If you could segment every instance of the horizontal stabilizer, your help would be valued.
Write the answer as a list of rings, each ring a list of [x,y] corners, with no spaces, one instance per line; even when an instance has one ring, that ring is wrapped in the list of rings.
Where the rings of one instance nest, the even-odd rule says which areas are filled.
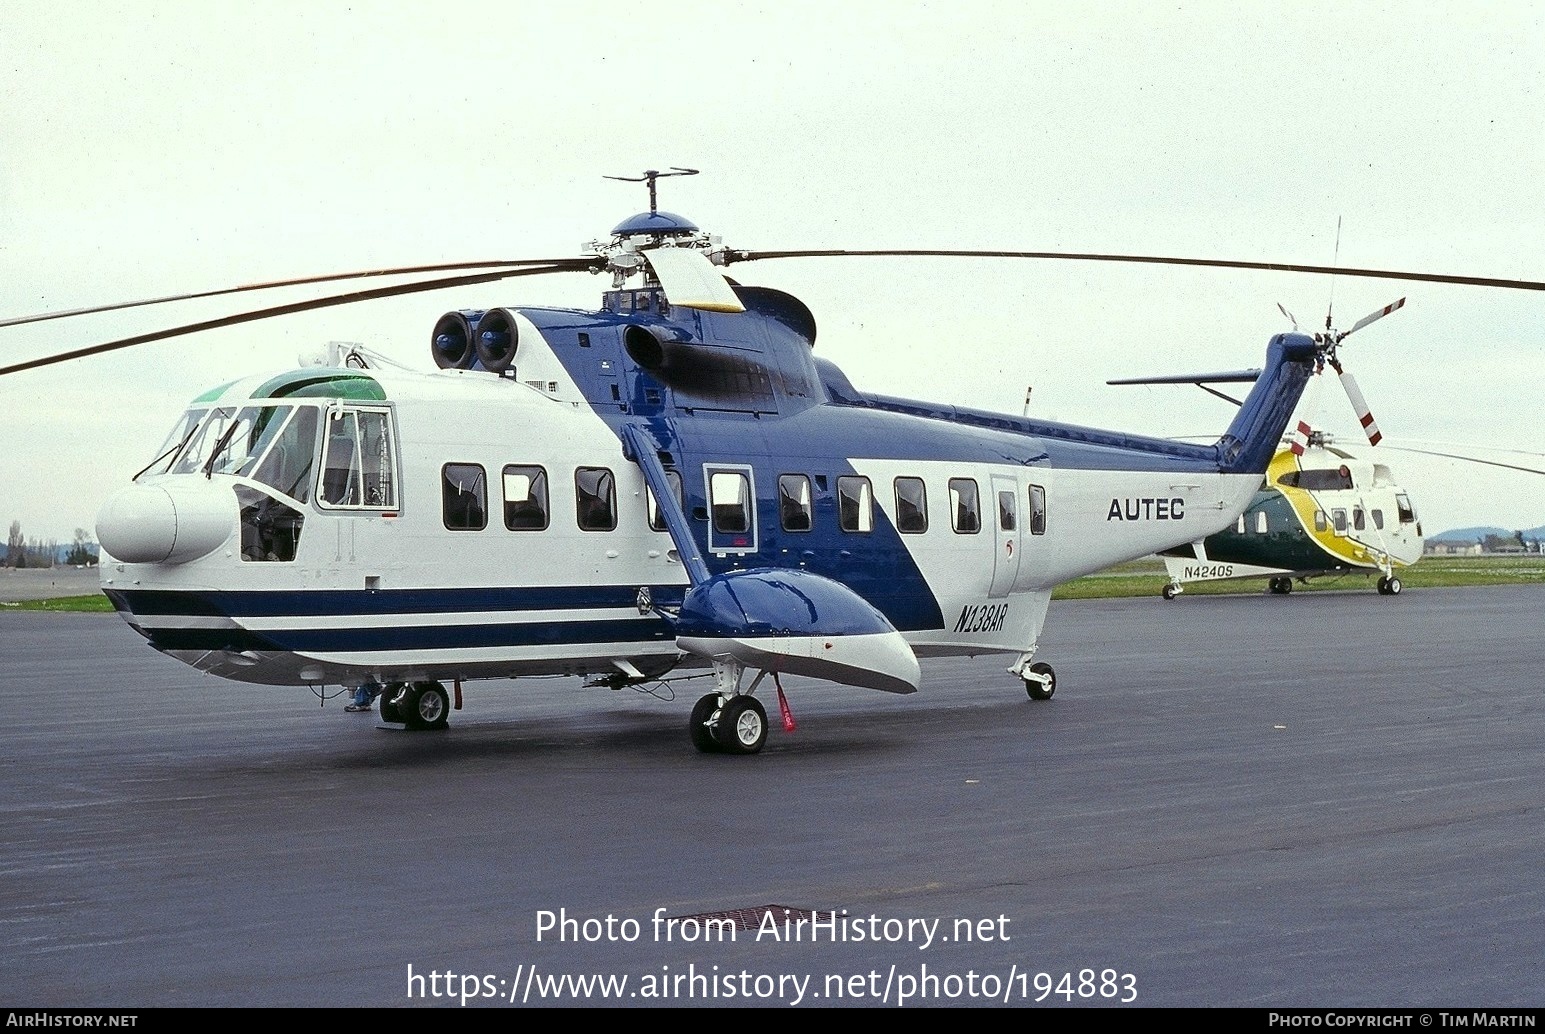
[[[1252,383],[1258,380],[1262,371],[1258,369],[1187,375],[1174,375],[1108,380],[1107,385],[1179,384],[1234,383]]]

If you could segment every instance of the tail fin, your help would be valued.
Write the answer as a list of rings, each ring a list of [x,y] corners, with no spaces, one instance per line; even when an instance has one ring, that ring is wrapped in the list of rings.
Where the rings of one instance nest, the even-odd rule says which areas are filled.
[[[1243,402],[1239,413],[1217,443],[1221,470],[1225,473],[1263,473],[1276,450],[1318,361],[1319,349],[1313,337],[1299,333],[1284,333],[1274,336],[1269,344],[1266,363],[1254,387]]]

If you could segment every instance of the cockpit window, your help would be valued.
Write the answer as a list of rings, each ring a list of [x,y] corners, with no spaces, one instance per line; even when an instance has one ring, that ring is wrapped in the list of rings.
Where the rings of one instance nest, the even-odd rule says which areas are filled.
[[[225,440],[238,411],[233,407],[220,407],[209,411],[178,456],[170,472],[176,474],[200,472],[213,451]]]
[[[142,476],[167,473],[174,465],[178,455],[191,438],[199,423],[207,412],[207,408],[192,408],[182,415],[156,453],[156,458],[134,476],[136,480]]]
[[[249,476],[260,458],[293,411],[291,406],[249,406],[243,408],[214,445],[212,453],[200,469],[205,473]]]
[[[325,444],[319,489],[320,501],[328,506],[393,509],[397,507],[394,451],[392,447],[389,414],[383,409],[341,408],[330,411],[326,421]]]
[[[309,501],[317,443],[318,409],[310,405],[296,408],[292,418],[286,423],[275,444],[261,461],[252,477],[301,502]]]

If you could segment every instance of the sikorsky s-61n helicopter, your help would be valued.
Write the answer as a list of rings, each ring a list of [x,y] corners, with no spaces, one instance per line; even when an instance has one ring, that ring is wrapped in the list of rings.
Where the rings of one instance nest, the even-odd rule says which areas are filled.
[[[1300,424],[1297,441],[1275,454],[1260,488],[1233,526],[1194,543],[1161,552],[1170,580],[1161,591],[1165,599],[1172,599],[1191,582],[1267,577],[1272,594],[1289,594],[1294,581],[1359,573],[1376,577],[1379,594],[1396,595],[1403,590],[1398,570],[1419,560],[1423,549],[1422,528],[1409,494],[1396,484],[1387,465],[1361,458],[1327,441],[1324,435]]]
[[[1173,258],[1049,253],[737,251],[656,205],[655,180],[670,173],[646,172],[651,205],[578,257],[376,271],[289,283],[422,271],[456,275],[255,310],[0,368],[0,375],[204,329],[389,295],[575,270],[612,274],[597,311],[514,306],[466,309],[441,315],[429,335],[437,372],[402,372],[354,352],[337,364],[257,374],[195,397],[153,460],[101,508],[102,587],[124,618],[157,649],[218,677],[272,685],[383,685],[381,718],[416,728],[442,727],[464,680],[558,674],[587,675],[612,687],[654,681],[677,669],[711,669],[715,686],[691,709],[689,737],[701,751],[749,754],[762,749],[769,723],[755,692],[771,673],[786,727],[793,722],[778,676],[788,672],[903,694],[920,686],[919,655],[1002,653],[1032,699],[1053,697],[1055,672],[1035,657],[1053,586],[1112,564],[1199,540],[1231,527],[1250,503],[1308,380],[1335,349],[1305,333],[1273,336],[1261,375],[1224,434],[1204,446],[867,393],[813,351],[817,324],[808,307],[786,292],[727,281],[722,266],[773,258],[920,255],[1125,261],[1330,272],[1329,268]],[[1341,269],[1346,274],[1545,289],[1540,283]]]
[[[1234,525],[1202,539],[1159,552],[1171,579],[1161,590],[1165,600],[1174,599],[1188,583],[1266,577],[1272,594],[1289,594],[1294,581],[1359,572],[1377,574],[1379,594],[1398,595],[1403,585],[1395,571],[1420,559],[1423,544],[1421,527],[1408,494],[1396,485],[1387,465],[1358,459],[1330,443],[1325,435],[1301,420],[1269,464],[1260,487]],[[1349,335],[1403,307],[1405,297],[1359,320],[1348,332],[1335,331],[1328,311],[1325,332],[1314,337],[1324,350],[1324,361],[1336,371],[1372,448],[1383,438],[1359,387],[1337,358],[1336,350]],[[1260,370],[1113,380],[1109,384],[1189,383],[1237,405],[1239,401],[1209,385],[1256,380]],[[1299,328],[1288,310],[1279,305],[1279,309]]]

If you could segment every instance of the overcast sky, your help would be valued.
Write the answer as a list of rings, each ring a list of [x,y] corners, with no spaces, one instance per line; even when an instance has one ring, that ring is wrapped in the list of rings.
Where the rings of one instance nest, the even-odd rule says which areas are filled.
[[[8,2],[0,12],[0,317],[300,275],[423,262],[569,255],[648,203],[641,187],[602,179],[675,164],[703,175],[661,182],[661,203],[743,249],[925,247],[1111,251],[1325,264],[1339,256],[1340,264],[1545,280],[1545,11],[1538,5],[1135,3],[581,3],[553,4]],[[821,328],[817,347],[866,389],[1017,412],[1030,384],[1034,414],[1167,436],[1218,433],[1234,411],[1191,387],[1106,388],[1109,377],[1258,366],[1286,308],[1319,325],[1332,298],[1338,327],[1405,295],[1407,308],[1352,338],[1342,352],[1389,437],[1544,451],[1545,294],[1317,276],[1057,263],[817,260],[741,266],[737,278],[790,290],[810,304]],[[241,374],[281,369],[328,340],[351,340],[427,368],[429,329],[443,310],[504,304],[595,305],[604,282],[580,274],[461,289],[274,320],[0,378],[0,523],[19,518],[27,535],[67,539],[151,454],[192,396]],[[1413,495],[1429,533],[1467,524],[1545,524],[1545,479],[1393,453],[1385,458]],[[5,363],[227,312],[230,303],[208,302],[0,330]],[[1351,409],[1333,382],[1308,400],[1301,416],[1355,438]]]

